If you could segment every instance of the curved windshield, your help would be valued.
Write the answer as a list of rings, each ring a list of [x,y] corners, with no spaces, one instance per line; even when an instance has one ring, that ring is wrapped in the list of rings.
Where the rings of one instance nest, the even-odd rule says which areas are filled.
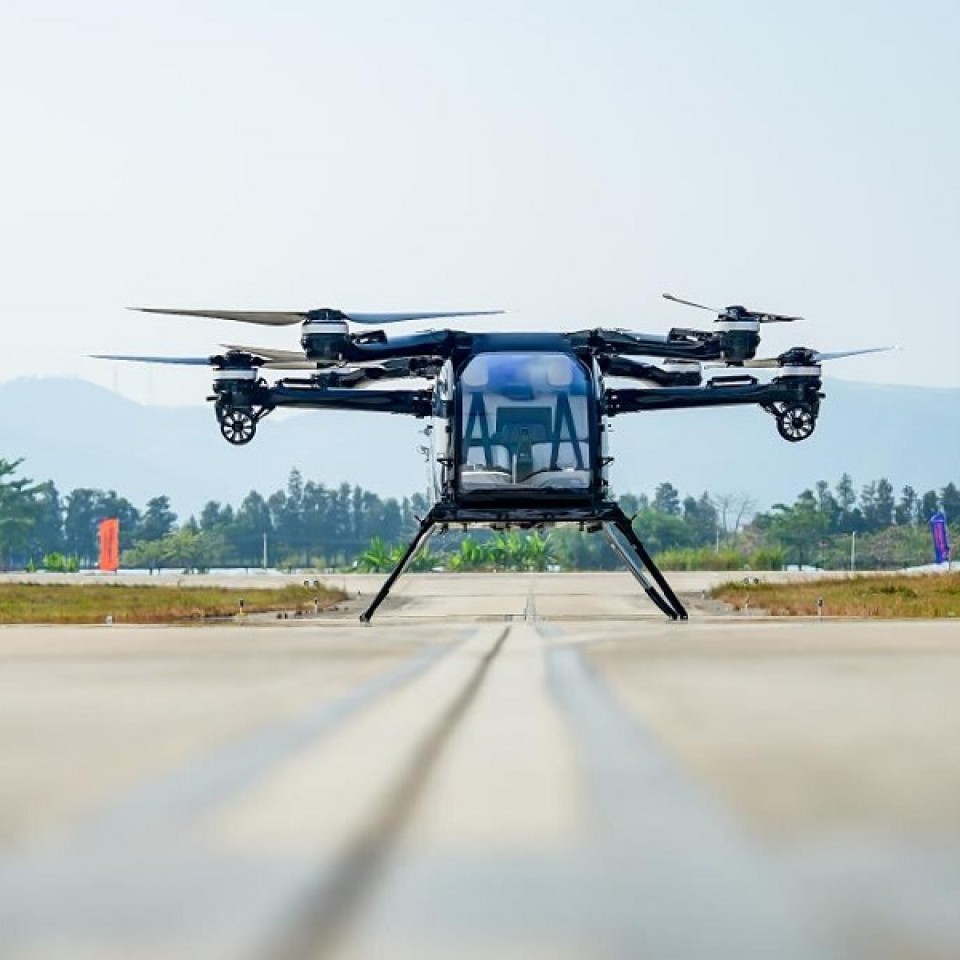
[[[460,440],[460,484],[464,491],[504,488],[583,490],[589,487],[590,461],[588,403],[589,389],[586,371],[573,357],[560,353],[492,353],[475,356],[461,373]]]

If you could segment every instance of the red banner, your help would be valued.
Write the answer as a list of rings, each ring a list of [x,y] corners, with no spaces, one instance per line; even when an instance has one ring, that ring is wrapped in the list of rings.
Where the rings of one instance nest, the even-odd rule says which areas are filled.
[[[100,548],[99,569],[104,572],[116,572],[119,567],[119,518],[109,518],[101,521],[99,525],[99,536]]]

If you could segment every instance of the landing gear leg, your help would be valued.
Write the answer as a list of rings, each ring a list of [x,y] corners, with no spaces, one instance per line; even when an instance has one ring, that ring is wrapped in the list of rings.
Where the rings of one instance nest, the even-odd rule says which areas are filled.
[[[422,521],[414,538],[400,561],[384,583],[375,598],[360,617],[361,622],[368,623],[381,603],[385,600],[395,582],[403,573],[432,535],[436,528],[432,509]]]
[[[808,438],[813,432],[815,428],[817,415],[816,411],[809,403],[799,402],[784,407],[777,417],[777,429],[781,436],[789,442],[799,442]]]
[[[673,620],[688,620],[688,613],[638,537],[629,520],[619,507],[615,506],[603,521],[603,531],[615,551],[641,585],[652,602],[665,614]],[[647,573],[651,576],[657,587],[648,580]]]

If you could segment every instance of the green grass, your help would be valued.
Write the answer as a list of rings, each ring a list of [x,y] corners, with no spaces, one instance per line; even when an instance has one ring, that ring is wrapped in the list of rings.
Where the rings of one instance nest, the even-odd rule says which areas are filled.
[[[784,584],[745,584],[733,582],[721,585],[712,591],[712,596],[740,610],[748,603],[751,609],[761,609],[774,616],[812,616],[818,613],[818,598],[824,598],[823,614],[829,616],[896,618],[935,618],[960,617],[960,573],[916,576],[893,575],[887,576],[855,576],[842,579],[818,580]]]
[[[245,589],[209,587],[142,586],[99,584],[0,584],[0,624],[69,624],[102,623],[111,615],[115,623],[162,623],[194,621],[235,616],[240,612],[240,598],[244,601],[244,612],[248,614],[287,611],[314,612],[314,598],[319,598],[321,610],[346,598],[342,591],[319,587],[288,586],[274,589]]]

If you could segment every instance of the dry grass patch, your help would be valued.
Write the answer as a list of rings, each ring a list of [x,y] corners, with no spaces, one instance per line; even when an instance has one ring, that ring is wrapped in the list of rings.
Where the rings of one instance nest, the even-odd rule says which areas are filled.
[[[236,616],[240,611],[240,599],[246,614],[285,611],[314,612],[316,599],[322,610],[346,598],[342,591],[321,587],[288,586],[272,589],[236,589],[213,587],[142,586],[97,583],[93,584],[0,584],[0,624],[76,624],[103,623],[109,615],[115,623],[162,623],[192,621]]]
[[[721,585],[712,591],[712,596],[740,611],[748,605],[750,609],[761,609],[775,616],[812,616],[818,613],[818,598],[824,599],[823,614],[829,616],[896,618],[937,618],[960,617],[960,573],[923,575],[855,576],[838,580],[820,580],[788,584],[761,583],[757,584],[729,583]]]

